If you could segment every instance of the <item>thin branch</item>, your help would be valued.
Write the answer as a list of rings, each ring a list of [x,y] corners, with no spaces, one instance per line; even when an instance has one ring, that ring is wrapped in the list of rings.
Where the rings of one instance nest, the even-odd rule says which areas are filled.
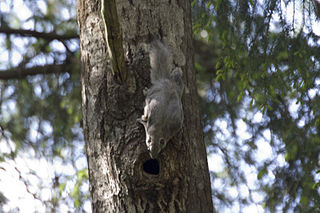
[[[0,33],[5,33],[3,34],[9,35],[16,34],[21,36],[30,37],[40,38],[50,40],[65,40],[76,39],[80,37],[76,34],[64,35],[60,35],[54,32],[44,33],[46,32],[40,32],[32,30],[17,29],[7,28],[0,28]]]
[[[15,68],[8,70],[0,71],[0,80],[20,79],[29,76],[40,74],[62,73],[68,72],[70,73],[77,68],[74,67],[78,65],[76,64],[72,64],[68,63],[70,64],[54,64],[39,66],[37,66],[29,68]]]
[[[22,173],[15,165],[14,168],[17,172],[19,175],[19,179],[25,186],[26,190],[29,194],[33,196],[33,198],[37,200],[42,201],[38,195],[37,194],[30,191],[30,185],[31,185],[29,181],[25,179],[22,175]]]

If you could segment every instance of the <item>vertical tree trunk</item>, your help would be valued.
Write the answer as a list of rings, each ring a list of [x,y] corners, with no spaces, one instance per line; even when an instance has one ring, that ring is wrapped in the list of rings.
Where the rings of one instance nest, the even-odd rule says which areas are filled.
[[[120,84],[115,81],[111,71],[111,66],[104,36],[104,24],[100,13],[101,3],[97,0],[78,0],[78,20],[80,28],[81,57],[83,65],[82,79],[82,94],[83,126],[88,162],[93,212],[196,212],[213,212],[210,183],[205,148],[200,120],[199,106],[195,83],[195,73],[193,65],[192,31],[191,26],[190,1],[182,0],[116,0],[120,24],[123,34],[123,42],[129,80],[127,84]],[[135,121],[143,114],[144,98],[143,89],[150,86],[150,69],[148,53],[145,49],[145,44],[149,43],[153,38],[160,38],[167,45],[173,54],[175,65],[181,67],[186,88],[183,98],[184,112],[185,117],[183,129],[179,135],[171,140],[156,160],[151,161],[145,144],[145,135],[143,127]]]

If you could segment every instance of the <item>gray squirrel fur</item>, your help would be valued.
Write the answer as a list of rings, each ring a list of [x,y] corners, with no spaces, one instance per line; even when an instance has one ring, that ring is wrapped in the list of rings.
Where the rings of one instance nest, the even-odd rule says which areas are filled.
[[[146,95],[144,113],[138,121],[144,126],[146,134],[146,144],[152,159],[156,158],[165,147],[167,143],[172,137],[176,135],[181,128],[183,123],[183,111],[181,99],[183,93],[184,87],[182,79],[182,70],[178,67],[172,70],[173,61],[172,56],[168,49],[159,41],[155,41],[151,43],[149,56],[150,58],[151,71],[150,75],[152,86],[143,93]]]

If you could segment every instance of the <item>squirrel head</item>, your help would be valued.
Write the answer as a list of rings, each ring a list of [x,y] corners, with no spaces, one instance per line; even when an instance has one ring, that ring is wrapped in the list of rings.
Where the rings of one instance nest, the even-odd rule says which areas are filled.
[[[148,126],[148,122],[141,119],[138,119],[139,124],[140,122],[144,126],[146,134],[146,144],[149,151],[150,157],[153,159],[157,158],[157,157],[161,151],[166,145],[168,141],[168,140],[163,137],[163,132],[161,128],[157,128],[156,125],[154,125]]]
[[[153,159],[157,158],[162,149],[166,146],[168,140],[165,138],[163,136],[162,130],[159,128],[154,127],[156,126],[152,126],[148,128],[146,132],[146,144],[149,151],[150,157]]]

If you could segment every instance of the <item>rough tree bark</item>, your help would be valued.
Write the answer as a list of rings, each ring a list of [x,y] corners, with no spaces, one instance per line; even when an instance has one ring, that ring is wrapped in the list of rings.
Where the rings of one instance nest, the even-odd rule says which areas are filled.
[[[80,35],[81,57],[83,67],[82,76],[82,93],[83,125],[89,169],[90,189],[93,212],[213,212],[211,188],[201,125],[198,100],[195,83],[195,74],[193,62],[192,36],[190,6],[190,1],[182,0],[117,0],[116,3],[122,35],[128,79],[127,83],[120,83],[116,81],[111,71],[112,67],[110,61],[104,36],[104,26],[100,11],[101,3],[97,0],[78,0],[78,20],[80,28]],[[183,75],[186,88],[183,98],[184,112],[185,116],[183,129],[179,135],[169,142],[167,146],[156,160],[150,160],[145,143],[145,135],[143,127],[135,121],[143,114],[144,98],[143,89],[150,86],[149,72],[150,68],[148,53],[145,49],[145,45],[155,38],[161,39],[172,51],[175,65],[183,69]]]

